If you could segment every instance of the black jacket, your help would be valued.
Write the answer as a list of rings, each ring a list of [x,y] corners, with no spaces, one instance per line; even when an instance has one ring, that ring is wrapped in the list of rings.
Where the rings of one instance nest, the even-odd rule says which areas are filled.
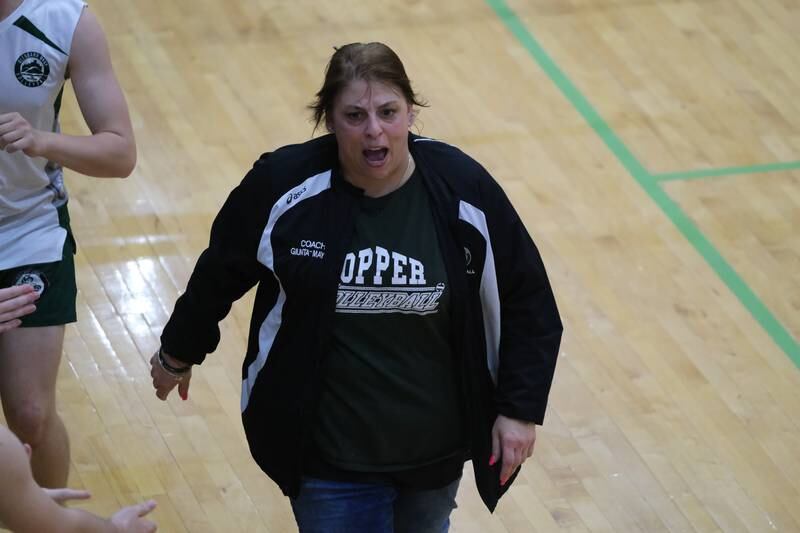
[[[209,246],[200,256],[188,284],[161,336],[164,351],[180,360],[198,364],[219,344],[218,322],[228,314],[231,304],[258,282],[242,376],[242,418],[253,458],[287,495],[297,495],[302,467],[302,449],[309,433],[319,387],[321,358],[327,353],[341,267],[351,238],[360,191],[340,177],[335,136],[329,135],[264,154],[229,197],[213,223]],[[409,148],[428,190],[451,291],[454,354],[460,357],[468,437],[467,448],[472,459],[478,490],[490,511],[510,484],[499,486],[500,461],[490,468],[491,430],[497,414],[542,424],[563,327],[539,253],[503,191],[485,169],[454,146],[410,134]]]

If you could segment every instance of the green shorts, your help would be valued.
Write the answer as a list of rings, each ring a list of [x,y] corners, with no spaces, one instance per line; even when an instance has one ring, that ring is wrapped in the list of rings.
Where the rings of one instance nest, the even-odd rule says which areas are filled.
[[[36,312],[21,318],[22,322],[21,327],[39,327],[68,324],[76,321],[76,300],[77,290],[73,257],[76,251],[76,244],[70,228],[68,211],[66,204],[58,208],[59,223],[67,232],[60,261],[22,266],[0,271],[0,288],[30,283],[40,294],[40,298],[35,302]]]

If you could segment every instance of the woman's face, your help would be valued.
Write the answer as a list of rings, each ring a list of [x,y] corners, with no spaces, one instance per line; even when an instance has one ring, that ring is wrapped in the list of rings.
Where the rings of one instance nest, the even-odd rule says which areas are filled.
[[[345,178],[354,185],[365,190],[367,196],[379,196],[387,194],[402,185],[409,158],[408,149],[408,130],[414,120],[412,110],[400,91],[391,85],[375,81],[354,80],[344,87],[334,100],[333,108],[327,119],[326,127],[336,135],[340,160]]]

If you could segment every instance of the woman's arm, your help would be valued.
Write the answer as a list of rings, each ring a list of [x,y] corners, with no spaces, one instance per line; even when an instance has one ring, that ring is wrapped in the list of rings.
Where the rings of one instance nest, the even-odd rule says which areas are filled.
[[[536,424],[542,424],[555,367],[563,328],[553,293],[540,255],[526,228],[501,188],[493,179],[486,179],[484,193],[487,200],[487,218],[492,239],[502,326],[500,333],[499,360],[495,401],[498,414],[492,430],[492,455],[489,461],[490,466],[500,461],[500,484],[505,485],[521,464],[532,455],[536,439]]]
[[[113,70],[106,37],[95,16],[89,10],[84,10],[78,22],[73,38],[68,67],[74,90],[83,116],[91,132],[89,136],[76,136],[33,129],[26,119],[18,113],[0,114],[0,148],[10,153],[21,151],[30,157],[42,157],[83,174],[98,177],[126,177],[132,172],[136,161],[136,148],[127,106],[123,93]]]
[[[68,533],[123,533],[150,533],[156,530],[156,525],[142,517],[150,512],[156,506],[154,501],[124,508],[110,519],[104,519],[82,510],[63,507],[54,501],[48,493],[37,485],[33,478],[29,464],[29,459],[22,444],[6,427],[0,425],[0,488],[0,524],[17,533],[52,531]]]
[[[269,185],[269,179],[260,163],[256,163],[254,167],[230,194],[212,224],[208,247],[202,252],[195,265],[185,291],[177,300],[173,311],[161,335],[161,340],[167,363],[174,367],[189,364],[201,364],[207,355],[215,350],[220,339],[219,322],[227,316],[233,303],[259,282],[277,283],[272,276],[264,276],[267,268],[258,261],[258,251],[271,207],[275,200]]]

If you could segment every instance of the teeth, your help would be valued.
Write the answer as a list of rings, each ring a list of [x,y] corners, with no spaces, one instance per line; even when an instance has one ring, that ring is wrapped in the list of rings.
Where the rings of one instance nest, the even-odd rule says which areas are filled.
[[[364,154],[368,161],[375,162],[381,161],[386,157],[388,153],[388,149],[384,148],[380,148],[376,149],[365,149]]]

